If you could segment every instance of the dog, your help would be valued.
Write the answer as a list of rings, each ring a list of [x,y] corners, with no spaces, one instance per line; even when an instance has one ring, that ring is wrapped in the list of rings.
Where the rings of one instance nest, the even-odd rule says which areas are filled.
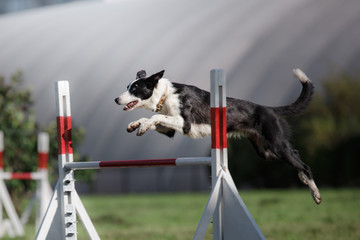
[[[177,131],[192,138],[200,138],[211,135],[210,110],[210,93],[194,86],[171,82],[163,77],[164,70],[147,77],[145,70],[136,73],[136,79],[127,86],[127,90],[114,100],[119,105],[125,105],[123,111],[129,111],[139,108],[147,109],[157,113],[150,118],[142,118],[129,124],[127,128],[128,133],[137,130],[137,135],[141,136],[151,129],[170,137],[174,136]],[[276,107],[263,106],[244,100],[227,97],[227,128],[228,136],[239,136],[246,137],[251,143],[260,157],[266,160],[281,160],[289,164],[297,170],[300,180],[308,186],[314,200],[318,204],[322,203],[320,193],[314,181],[310,167],[302,161],[298,151],[292,147],[289,141],[290,135],[290,127],[283,117],[299,114],[308,106],[312,98],[314,87],[309,78],[299,69],[294,69],[294,74],[300,81],[302,85],[302,91],[296,101],[289,105]]]

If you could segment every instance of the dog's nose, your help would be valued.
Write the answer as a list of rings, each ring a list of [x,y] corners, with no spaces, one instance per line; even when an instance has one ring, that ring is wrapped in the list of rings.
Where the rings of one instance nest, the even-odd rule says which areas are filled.
[[[119,98],[115,98],[115,101],[118,105],[119,103]]]

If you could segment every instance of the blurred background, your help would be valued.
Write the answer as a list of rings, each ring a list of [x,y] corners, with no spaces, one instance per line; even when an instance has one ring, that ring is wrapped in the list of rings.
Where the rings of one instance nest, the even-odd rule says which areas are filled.
[[[13,116],[15,105],[8,106],[9,118],[5,119],[4,108],[1,113],[0,126],[7,136],[25,141],[18,132],[49,130],[55,139],[54,123],[56,118],[54,84],[58,80],[70,80],[73,125],[77,126],[74,136],[78,141],[75,151],[79,154],[78,158],[96,160],[115,160],[202,156],[210,156],[210,139],[194,140],[177,133],[172,140],[155,132],[149,132],[141,137],[125,132],[128,123],[144,116],[152,116],[150,112],[139,110],[126,113],[114,103],[114,98],[126,90],[126,86],[134,79],[137,70],[144,69],[150,74],[165,69],[165,77],[173,81],[197,86],[209,91],[209,73],[212,68],[222,68],[226,71],[228,96],[245,99],[261,104],[272,106],[288,104],[296,99],[302,87],[292,74],[292,68],[302,68],[315,84],[315,97],[308,111],[298,118],[289,119],[293,127],[293,142],[305,162],[312,167],[316,182],[322,187],[360,186],[359,168],[360,124],[360,27],[360,1],[324,0],[277,0],[273,1],[253,0],[184,0],[180,1],[168,0],[69,1],[59,0],[0,0],[0,63],[1,87],[5,89],[12,85],[18,92],[23,90],[17,110],[25,113],[17,126],[14,122],[20,115]],[[210,173],[207,167],[183,167],[176,168],[121,169],[93,172],[91,176],[85,176],[83,180],[94,180],[79,184],[79,191],[85,193],[111,193],[208,190]],[[230,169],[239,188],[271,188],[300,186],[296,171],[280,162],[264,162],[258,158],[245,139],[235,139],[229,143]],[[16,165],[19,160],[16,154],[8,155],[8,164]],[[56,166],[56,144],[54,140],[52,165]],[[5,90],[1,104],[5,105],[9,103]],[[23,124],[32,121],[31,127]]]

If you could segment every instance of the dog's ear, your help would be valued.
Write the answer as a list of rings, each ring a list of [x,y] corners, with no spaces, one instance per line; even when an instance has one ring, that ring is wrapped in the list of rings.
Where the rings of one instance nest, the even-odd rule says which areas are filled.
[[[147,77],[146,76],[146,71],[145,70],[141,70],[139,71],[138,71],[136,75],[136,79],[143,78]]]
[[[165,70],[163,70],[159,72],[155,74],[154,74],[158,79],[159,80],[163,77]]]
[[[163,70],[159,72],[152,75],[148,78],[146,82],[148,87],[151,89],[154,89],[160,79],[163,77],[165,70]]]

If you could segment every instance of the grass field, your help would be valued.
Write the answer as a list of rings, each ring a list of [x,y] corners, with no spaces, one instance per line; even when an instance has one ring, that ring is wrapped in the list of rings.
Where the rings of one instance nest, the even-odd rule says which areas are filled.
[[[240,191],[241,196],[266,238],[270,240],[287,239],[295,240],[299,239],[344,240],[360,239],[360,189],[321,190],[323,201],[318,207],[313,201],[307,189],[301,190],[266,190]],[[193,193],[189,194],[167,194],[108,196],[85,196],[81,198],[101,238],[110,240],[125,239],[170,240],[191,239],[194,233],[206,203],[209,193]],[[16,239],[34,239],[33,226],[26,227],[27,237]],[[84,229],[79,228],[79,234],[78,239],[88,239]],[[212,239],[211,224],[205,239]]]

